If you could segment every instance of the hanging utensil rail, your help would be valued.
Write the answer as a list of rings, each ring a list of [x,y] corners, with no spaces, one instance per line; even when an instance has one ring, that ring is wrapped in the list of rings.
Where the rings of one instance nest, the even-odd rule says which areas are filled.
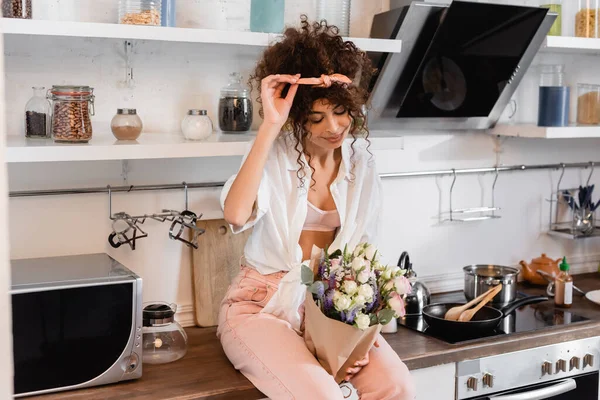
[[[595,162],[573,163],[544,164],[536,165],[522,165],[476,168],[423,171],[419,171],[392,173],[384,173],[380,174],[381,179],[435,176],[440,176],[458,174],[474,174],[517,171],[556,169],[588,168],[593,165],[600,165],[600,160]],[[23,191],[11,191],[8,197],[24,197],[43,196],[60,195],[85,194],[108,193],[107,187],[97,187],[95,188],[79,188]],[[163,184],[161,185],[140,185],[120,186],[110,187],[113,193],[121,192],[144,191],[171,190],[180,190],[184,188],[184,184]],[[204,182],[200,183],[187,183],[188,189],[203,188],[218,188],[223,186],[225,182]]]

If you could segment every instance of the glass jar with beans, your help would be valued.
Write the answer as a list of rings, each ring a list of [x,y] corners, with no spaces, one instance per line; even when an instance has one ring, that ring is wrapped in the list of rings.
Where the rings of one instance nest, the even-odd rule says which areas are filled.
[[[86,86],[72,86],[74,85],[60,86],[54,85],[49,91],[48,96],[52,103],[52,115],[51,130],[52,136],[55,142],[73,143],[87,143],[92,137],[92,126],[90,116],[94,116],[94,101],[93,88]]]

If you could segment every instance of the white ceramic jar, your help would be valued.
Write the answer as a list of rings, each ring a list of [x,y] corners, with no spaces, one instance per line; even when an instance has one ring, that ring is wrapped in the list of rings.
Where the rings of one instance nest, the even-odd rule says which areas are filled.
[[[186,139],[191,140],[205,140],[212,134],[213,128],[212,121],[208,116],[206,110],[190,109],[181,124],[182,132]]]

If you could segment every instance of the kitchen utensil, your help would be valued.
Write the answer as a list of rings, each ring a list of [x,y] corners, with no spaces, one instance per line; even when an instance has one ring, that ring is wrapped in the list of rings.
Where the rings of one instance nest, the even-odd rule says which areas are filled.
[[[148,364],[162,364],[175,361],[183,357],[187,351],[187,335],[179,323],[173,319],[177,309],[177,305],[164,302],[150,302],[144,304],[143,313],[143,363]]]
[[[520,299],[506,306],[500,310],[489,306],[482,307],[472,320],[467,322],[453,321],[449,321],[444,319],[446,312],[453,307],[461,306],[465,303],[439,303],[426,306],[423,310],[423,317],[431,329],[438,330],[446,335],[454,337],[470,337],[487,334],[497,328],[502,319],[508,316],[519,307],[548,300],[548,297],[542,296],[533,296]]]
[[[541,270],[553,276],[558,275],[559,271],[558,265],[562,261],[562,257],[555,260],[549,258],[544,252],[540,257],[533,259],[530,264],[522,260],[519,264],[523,267],[521,271],[523,278],[528,282],[535,285],[546,285],[546,280],[535,272]]]
[[[462,306],[452,308],[448,310],[444,317],[444,319],[448,320],[452,320],[456,321],[464,311],[471,307],[484,298],[488,294],[492,292],[495,288],[491,288],[487,291],[476,298],[470,301],[466,304]]]
[[[468,322],[472,320],[473,316],[495,296],[502,290],[502,284],[499,284],[488,294],[472,309],[465,310],[459,317],[458,320],[462,322]]]
[[[587,299],[599,305],[600,305],[600,290],[594,290],[586,293],[585,296]]]
[[[409,281],[411,285],[411,293],[407,295],[404,301],[405,305],[406,315],[421,315],[423,308],[430,303],[431,297],[430,291],[423,281],[417,280],[417,275],[412,266],[408,253],[406,251],[401,254],[397,265],[402,269],[407,271],[405,276]]]
[[[246,241],[252,230],[250,229],[234,235],[231,231],[226,221],[222,219],[197,221],[197,226],[205,230],[197,250],[195,248],[192,253],[193,263],[192,273],[193,285],[195,322],[197,326],[206,327],[217,325],[220,305],[232,280],[240,270],[240,259],[243,254]]]
[[[548,296],[553,297],[554,295],[554,286],[555,282],[553,276],[541,270],[538,270],[537,273],[544,277],[548,283],[547,287],[546,292]],[[573,289],[577,292],[582,295],[586,295],[586,293],[582,290],[574,285],[573,284]]]
[[[503,284],[503,289],[492,301],[492,305],[497,306],[503,306],[510,303],[516,299],[516,287],[519,270],[515,268],[504,266],[479,264],[481,265],[472,265],[463,267],[464,275],[464,292],[467,300],[471,300],[479,295],[500,284]]]

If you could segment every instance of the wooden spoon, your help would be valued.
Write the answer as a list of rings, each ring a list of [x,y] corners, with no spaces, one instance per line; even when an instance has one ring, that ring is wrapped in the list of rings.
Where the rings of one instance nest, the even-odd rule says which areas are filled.
[[[470,321],[473,317],[480,309],[497,295],[502,289],[502,284],[498,284],[493,290],[492,292],[485,296],[483,300],[475,307],[472,309],[464,311],[460,316],[458,320],[462,322],[466,322]]]
[[[495,289],[494,286],[487,291],[483,293],[466,304],[459,306],[453,307],[446,312],[444,319],[449,320],[457,321],[461,314],[470,307],[474,305],[481,300]]]

